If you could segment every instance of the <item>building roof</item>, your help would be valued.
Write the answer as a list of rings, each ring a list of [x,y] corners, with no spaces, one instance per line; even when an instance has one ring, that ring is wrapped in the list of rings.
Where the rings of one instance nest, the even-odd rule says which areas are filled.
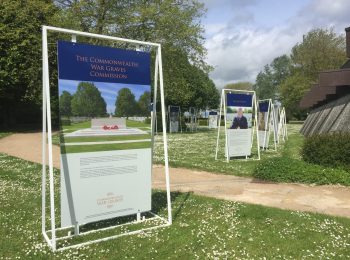
[[[300,108],[312,108],[317,107],[338,98],[350,93],[350,69],[339,69],[341,70],[324,71],[319,74],[319,83],[312,86],[310,90],[305,94],[300,103]]]

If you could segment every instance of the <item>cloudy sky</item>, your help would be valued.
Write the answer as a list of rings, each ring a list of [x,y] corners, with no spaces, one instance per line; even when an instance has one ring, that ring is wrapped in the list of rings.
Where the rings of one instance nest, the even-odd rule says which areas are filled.
[[[205,30],[206,41],[205,45],[208,51],[207,61],[215,68],[211,75],[218,88],[228,83],[242,81],[249,81],[254,82],[257,74],[265,64],[269,63],[277,56],[290,53],[291,48],[298,42],[302,41],[302,36],[312,29],[320,27],[334,27],[335,32],[345,34],[344,28],[350,26],[350,0],[201,0],[208,10],[206,17],[202,20]]]

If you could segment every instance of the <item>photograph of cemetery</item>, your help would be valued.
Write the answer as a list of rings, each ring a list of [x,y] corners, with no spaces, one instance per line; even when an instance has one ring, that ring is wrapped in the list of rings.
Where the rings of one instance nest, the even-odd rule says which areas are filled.
[[[61,153],[68,153],[98,151],[119,150],[128,149],[147,148],[151,147],[151,114],[149,109],[150,103],[150,86],[99,82],[82,82],[71,80],[59,80],[60,139],[61,149]]]

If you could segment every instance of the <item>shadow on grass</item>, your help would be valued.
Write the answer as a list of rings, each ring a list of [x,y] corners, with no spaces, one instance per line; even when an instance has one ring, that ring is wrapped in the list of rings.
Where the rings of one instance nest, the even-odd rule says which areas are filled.
[[[114,218],[95,222],[89,223],[85,225],[80,227],[80,231],[83,232],[104,228],[112,226],[119,225],[137,220],[135,214],[127,216]],[[154,191],[152,194],[152,213],[159,215],[161,215],[167,211],[167,201],[166,192],[162,191]],[[173,207],[173,220],[175,220],[181,212],[184,205],[190,196],[191,194],[190,192],[186,193],[175,192],[171,192],[171,202],[174,203],[179,197],[183,197],[183,198],[179,206],[176,208]],[[148,217],[152,217],[151,213],[146,212],[141,215]]]
[[[158,214],[162,212],[162,211],[166,211],[167,203],[167,201],[166,192],[161,191],[157,191],[152,194],[153,205],[152,212],[156,214]],[[172,204],[176,201],[178,197],[183,197],[183,198],[179,206],[175,208],[172,206],[173,211],[172,212],[173,220],[176,220],[177,217],[181,212],[184,205],[192,193],[190,192],[183,193],[179,192],[171,192],[171,202]]]

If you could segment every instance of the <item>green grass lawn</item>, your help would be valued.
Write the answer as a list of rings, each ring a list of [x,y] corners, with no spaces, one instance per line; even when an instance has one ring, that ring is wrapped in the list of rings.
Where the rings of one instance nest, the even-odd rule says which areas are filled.
[[[78,130],[87,128],[91,128],[91,121],[87,121],[79,123],[74,123],[70,125],[63,125],[62,127],[62,131],[63,129],[64,133],[70,133]]]
[[[273,150],[273,135],[270,136],[270,149],[261,152],[261,161],[240,159],[233,159],[227,164],[224,155],[224,132],[220,141],[220,150],[218,160],[215,160],[215,154],[217,131],[213,130],[209,131],[192,133],[177,133],[168,135],[169,157],[169,164],[174,167],[181,167],[197,169],[211,172],[242,176],[254,177],[260,179],[277,182],[284,182],[318,184],[338,184],[350,186],[350,173],[344,169],[332,168],[308,163],[302,160],[301,153],[304,138],[299,132],[301,124],[288,124],[288,140],[279,144],[276,151]],[[162,163],[164,159],[163,150],[162,135],[156,136],[155,163]],[[253,143],[252,158],[257,158],[257,152],[256,143]]]
[[[198,169],[212,172],[228,174],[240,176],[252,176],[254,170],[256,166],[257,160],[233,159],[227,164],[224,151],[225,143],[224,130],[220,135],[220,147],[218,155],[218,160],[215,160],[215,154],[217,135],[217,130],[209,130],[207,131],[203,131],[191,133],[184,133],[168,134],[169,160],[171,166]],[[277,151],[273,151],[273,136],[271,133],[270,140],[270,149],[261,152],[261,159],[271,158],[272,157],[281,156],[284,145],[278,145]],[[155,162],[160,163],[164,160],[163,149],[162,135],[156,135],[155,156]],[[257,159],[257,149],[256,142],[254,142],[252,150],[252,158]],[[289,127],[293,130],[300,127],[299,125],[294,125]]]
[[[172,193],[173,225],[169,227],[113,240],[53,254],[43,240],[41,233],[41,194],[40,190],[41,178],[41,165],[15,158],[0,153],[0,259],[152,259],[308,259],[350,259],[350,219],[333,217],[323,215],[282,210],[197,196],[190,193]],[[153,210],[161,215],[165,215],[165,193],[160,191],[153,191]],[[57,192],[59,187],[58,176],[59,171],[55,170],[55,186]],[[59,197],[56,197],[56,205],[59,206]],[[55,211],[59,214],[58,206]],[[91,238],[97,238],[96,234]]]

